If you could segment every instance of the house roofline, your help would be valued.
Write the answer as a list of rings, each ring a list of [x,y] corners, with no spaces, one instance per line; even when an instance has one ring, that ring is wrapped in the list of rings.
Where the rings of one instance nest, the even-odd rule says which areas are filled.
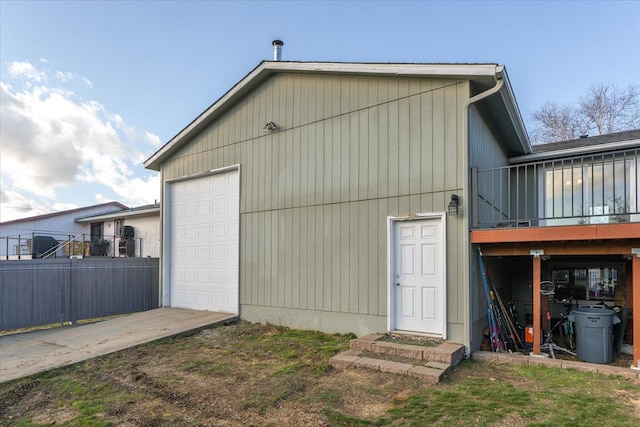
[[[10,225],[28,221],[41,220],[54,217],[95,208],[112,206],[117,207],[120,209],[130,209],[122,203],[115,201],[105,203],[96,205],[88,206],[62,211],[53,212],[19,219],[12,220],[4,222],[0,222],[0,225]]]
[[[270,76],[277,73],[291,72],[304,73],[328,73],[350,75],[424,77],[471,80],[481,82],[494,82],[498,75],[506,80],[505,88],[501,90],[502,100],[508,111],[509,116],[516,125],[516,132],[526,152],[530,152],[530,147],[522,119],[504,66],[496,64],[462,64],[368,63],[269,61],[263,61],[255,68],[155,153],[143,163],[146,168],[159,171],[163,160],[176,150],[186,138],[206,126],[223,112],[230,102],[243,95]]]

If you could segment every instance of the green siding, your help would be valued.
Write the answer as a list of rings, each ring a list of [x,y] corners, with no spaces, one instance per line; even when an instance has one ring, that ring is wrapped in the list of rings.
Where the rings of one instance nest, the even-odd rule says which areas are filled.
[[[322,316],[334,314],[364,315],[363,320],[387,316],[387,217],[445,211],[451,193],[465,194],[467,173],[461,169],[466,151],[462,136],[461,111],[470,91],[467,81],[435,81],[411,78],[329,76],[308,74],[280,74],[266,80],[249,95],[236,103],[162,165],[163,180],[178,178],[236,164],[241,164],[241,210],[240,293],[241,311],[256,320],[274,308],[322,312]],[[449,219],[447,229],[448,321],[452,325],[463,323],[463,277],[458,275],[459,251],[467,237],[461,219]],[[268,135],[262,128],[270,120],[277,124],[279,130]],[[378,328],[384,321],[375,321],[370,328]]]

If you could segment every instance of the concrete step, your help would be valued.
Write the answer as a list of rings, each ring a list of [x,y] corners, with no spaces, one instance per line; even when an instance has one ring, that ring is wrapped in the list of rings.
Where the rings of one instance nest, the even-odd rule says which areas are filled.
[[[349,350],[333,357],[330,362],[333,367],[339,369],[345,369],[351,367],[355,367],[419,378],[431,384],[436,384],[440,382],[442,377],[449,368],[459,363],[464,356],[464,347],[459,344],[445,342],[435,347],[393,343],[394,342],[377,341],[384,336],[375,334],[351,340]],[[393,360],[384,359],[391,356]]]
[[[400,344],[391,342],[377,341],[384,336],[379,334],[373,334],[354,339],[350,341],[350,349],[358,351],[369,351],[373,353],[377,353],[403,357],[411,359],[430,361],[444,363],[451,365],[457,365],[464,357],[464,348],[461,344],[446,342],[434,347],[430,346],[404,344]]]

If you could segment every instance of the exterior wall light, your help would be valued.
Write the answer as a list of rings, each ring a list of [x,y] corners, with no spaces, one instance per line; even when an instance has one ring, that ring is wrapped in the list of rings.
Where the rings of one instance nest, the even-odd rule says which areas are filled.
[[[459,199],[458,195],[452,194],[451,199],[448,205],[448,214],[451,216],[456,216],[458,215]]]
[[[276,130],[277,130],[277,126],[273,121],[269,121],[271,122],[266,123],[263,129],[266,132],[272,132]]]

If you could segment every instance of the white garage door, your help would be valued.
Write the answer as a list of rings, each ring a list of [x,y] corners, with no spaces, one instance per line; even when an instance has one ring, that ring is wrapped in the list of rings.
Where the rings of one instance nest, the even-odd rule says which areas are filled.
[[[192,309],[227,312],[237,314],[239,310],[239,170],[227,172],[178,182],[170,184],[169,241],[169,300],[167,305]]]

